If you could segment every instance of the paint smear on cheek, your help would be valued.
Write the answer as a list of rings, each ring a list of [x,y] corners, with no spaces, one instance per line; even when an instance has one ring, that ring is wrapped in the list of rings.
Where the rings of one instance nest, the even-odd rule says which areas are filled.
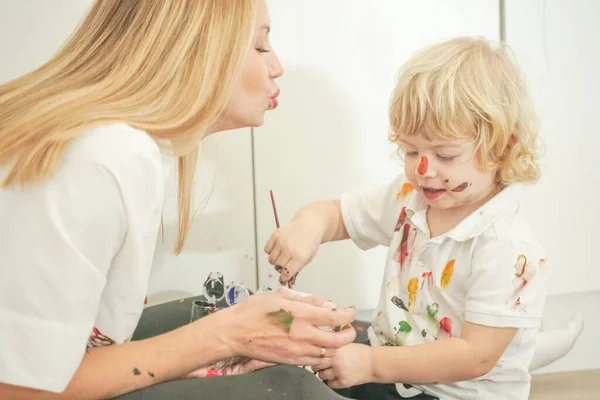
[[[418,163],[417,170],[417,171],[419,175],[423,175],[427,173],[428,167],[428,160],[425,156],[421,156]]]
[[[452,190],[454,192],[462,192],[468,188],[471,184],[468,182],[464,182],[462,183]]]

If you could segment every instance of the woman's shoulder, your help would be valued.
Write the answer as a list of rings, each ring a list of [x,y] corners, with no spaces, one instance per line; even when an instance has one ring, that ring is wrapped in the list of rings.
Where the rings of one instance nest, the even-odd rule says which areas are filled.
[[[119,186],[121,191],[133,191],[142,194],[160,196],[165,185],[165,167],[164,158],[158,145],[152,137],[144,131],[123,123],[115,123],[92,127],[82,132],[74,139],[69,144],[59,165],[54,178],[49,181],[57,184],[61,184],[68,181],[74,184],[87,180],[95,180],[106,184],[115,183]]]
[[[88,128],[75,138],[67,149],[65,156],[70,162],[91,162],[95,164],[101,164],[111,167],[125,167],[136,159],[160,160],[161,156],[159,146],[151,136],[143,130],[137,129],[125,123],[111,123]]]

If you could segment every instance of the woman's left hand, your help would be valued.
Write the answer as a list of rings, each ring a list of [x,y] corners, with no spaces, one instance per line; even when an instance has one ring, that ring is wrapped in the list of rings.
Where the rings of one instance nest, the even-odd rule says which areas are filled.
[[[318,371],[319,378],[327,382],[328,386],[334,389],[339,389],[346,388],[360,384],[371,382],[373,378],[372,371],[372,347],[367,345],[353,343],[338,349],[335,357],[322,365],[314,366],[312,371]]]

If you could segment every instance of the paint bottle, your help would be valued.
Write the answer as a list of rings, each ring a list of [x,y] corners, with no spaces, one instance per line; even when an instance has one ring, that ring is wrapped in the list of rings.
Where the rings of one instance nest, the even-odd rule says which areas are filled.
[[[225,299],[228,305],[231,306],[235,305],[241,302],[250,296],[250,292],[245,285],[239,282],[232,282],[227,288],[225,292]]]
[[[203,288],[203,294],[207,300],[211,303],[215,304],[221,300],[222,300],[225,294],[225,289],[224,278],[222,274],[213,270],[208,276],[204,283]]]

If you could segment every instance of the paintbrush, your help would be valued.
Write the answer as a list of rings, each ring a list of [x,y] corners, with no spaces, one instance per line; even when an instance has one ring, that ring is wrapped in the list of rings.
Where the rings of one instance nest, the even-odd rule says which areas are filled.
[[[270,190],[270,196],[274,215],[276,227],[278,229],[280,228],[280,224],[277,209],[275,202],[274,195],[272,190]],[[296,282],[296,279],[298,274],[296,273],[287,283],[288,288],[292,289]],[[285,268],[279,265],[275,265],[275,269],[279,274]],[[281,281],[281,278],[279,278],[279,282],[281,285],[285,285],[286,283]]]

